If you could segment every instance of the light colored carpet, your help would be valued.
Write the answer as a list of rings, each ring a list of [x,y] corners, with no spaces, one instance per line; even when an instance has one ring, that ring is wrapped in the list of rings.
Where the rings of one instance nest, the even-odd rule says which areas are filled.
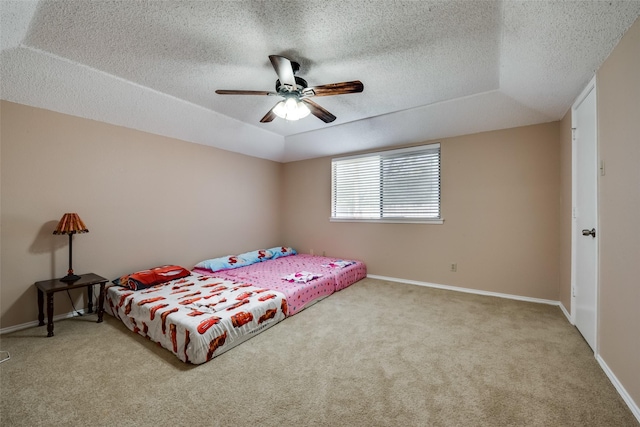
[[[2,392],[0,423],[4,426],[73,426],[78,425],[119,426],[612,426],[638,426],[637,422],[597,363],[586,343],[557,307],[461,293],[371,279],[365,279],[290,318],[204,365],[186,365],[166,350],[126,329],[119,321],[106,314],[103,324],[95,324],[95,316],[86,316],[55,322],[55,337],[46,339],[46,326],[0,336],[0,348],[11,352],[11,360],[0,365]]]

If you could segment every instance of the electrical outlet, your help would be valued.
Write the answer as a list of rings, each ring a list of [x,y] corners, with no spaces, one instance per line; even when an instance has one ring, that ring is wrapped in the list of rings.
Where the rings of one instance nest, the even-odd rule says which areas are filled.
[[[310,249],[310,255],[314,255],[314,250],[312,249]]]
[[[324,250],[322,253],[323,258],[325,255],[326,257],[326,254]]]
[[[450,271],[453,272],[457,272],[457,263],[451,263],[450,266]]]

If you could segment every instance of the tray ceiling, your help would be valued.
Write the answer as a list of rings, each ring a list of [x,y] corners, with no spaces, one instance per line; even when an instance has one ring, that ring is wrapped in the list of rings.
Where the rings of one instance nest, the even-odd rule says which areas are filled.
[[[640,1],[266,1],[2,1],[1,94],[3,99],[282,162],[411,143],[457,135],[561,120],[573,101],[640,13]],[[213,93],[217,89],[274,90],[276,75],[267,55],[282,55],[301,63],[299,74],[312,86],[359,79],[365,86],[364,93],[313,98],[338,118],[328,125],[312,116],[294,123],[279,119],[263,124],[258,121],[279,99],[265,96],[223,96]]]

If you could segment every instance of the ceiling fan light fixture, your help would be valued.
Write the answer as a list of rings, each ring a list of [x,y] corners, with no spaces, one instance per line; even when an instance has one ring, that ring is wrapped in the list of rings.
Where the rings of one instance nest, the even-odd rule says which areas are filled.
[[[285,118],[287,114],[287,110],[285,106],[285,101],[280,101],[272,110],[274,114],[281,118]]]
[[[300,119],[306,117],[310,114],[310,110],[304,102],[300,101],[298,101],[297,106],[298,118]]]
[[[313,87],[308,87],[306,80],[294,75],[300,68],[298,63],[278,55],[268,55],[271,63],[278,76],[275,87],[275,92],[250,90],[216,90],[215,93],[221,95],[245,95],[280,96],[285,98],[279,102],[262,117],[259,123],[268,123],[279,117],[289,121],[296,121],[306,117],[311,114],[326,123],[332,123],[337,117],[308,98],[316,96],[325,96],[338,95],[363,92],[364,85],[358,80],[327,84]]]
[[[286,99],[284,103],[284,107],[286,111],[286,118],[290,118],[292,120],[297,120],[298,118],[298,111],[297,100],[292,97],[290,97]]]
[[[274,107],[273,112],[275,114],[279,117],[289,121],[295,121],[303,118],[309,115],[310,111],[308,107],[301,101],[294,97],[289,97],[285,100],[281,101]]]

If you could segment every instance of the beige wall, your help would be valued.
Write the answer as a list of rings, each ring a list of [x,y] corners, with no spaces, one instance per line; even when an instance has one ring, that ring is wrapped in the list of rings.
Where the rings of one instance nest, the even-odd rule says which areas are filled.
[[[599,227],[600,231],[599,300],[599,353],[637,404],[640,404],[640,236],[638,229],[640,217],[640,20],[637,20],[608,58],[597,74],[598,144],[600,159],[605,161],[606,175],[599,178]]]
[[[35,281],[64,276],[68,265],[68,237],[51,235],[58,221],[64,212],[77,212],[89,228],[90,233],[75,236],[73,265],[76,273],[94,272],[111,279],[125,273],[166,263],[183,265],[188,268],[205,258],[281,244],[278,223],[281,164],[116,126],[2,101],[1,128],[1,311],[0,326],[4,328],[36,320],[37,312]],[[70,312],[71,306],[63,293],[55,297],[56,314]],[[77,307],[84,307],[83,292],[73,292]]]
[[[330,223],[330,158],[324,158],[282,165],[189,143],[2,101],[0,128],[1,239],[0,328],[36,320],[36,295],[33,282],[63,275],[67,265],[67,238],[50,234],[64,211],[78,211],[91,232],[74,238],[74,267],[78,273],[93,271],[111,278],[136,269],[173,262],[190,267],[201,258],[286,243],[300,250],[365,260],[373,274],[561,301],[570,310],[570,217],[571,195],[570,112],[560,122],[451,138],[442,140],[444,225]],[[599,180],[600,238],[599,353],[636,403],[640,402],[640,335],[637,330],[640,323],[640,241],[636,227],[640,216],[640,57],[640,22],[636,22],[597,73],[599,155],[606,163],[607,174]],[[64,298],[56,298],[57,314],[71,311]],[[448,272],[450,262],[458,262],[458,273]],[[83,305],[81,292],[73,295]]]
[[[572,198],[572,121],[571,109],[570,109],[560,123],[560,200],[559,235],[560,241],[559,266],[560,270],[559,291],[559,299],[562,304],[569,314],[571,311],[571,254],[572,210],[573,203]]]
[[[553,300],[558,300],[559,260],[559,123],[547,124],[490,132],[440,140],[442,157],[442,211],[445,222],[441,225],[407,224],[349,223],[330,222],[330,157],[284,164],[283,178],[285,183],[283,222],[284,240],[302,252],[326,253],[333,256],[358,258],[366,262],[370,274]],[[449,272],[449,265],[455,261],[458,265],[458,273]]]

